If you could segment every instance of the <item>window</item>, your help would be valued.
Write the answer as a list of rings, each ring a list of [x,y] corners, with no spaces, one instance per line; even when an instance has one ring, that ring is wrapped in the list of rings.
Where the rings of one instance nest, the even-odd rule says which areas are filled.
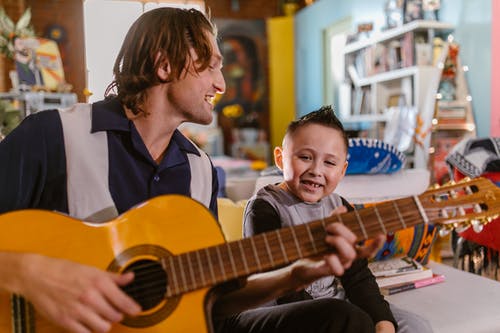
[[[205,8],[204,1],[197,0],[193,1],[186,0],[180,1],[143,1],[93,0],[85,0],[84,5],[85,40],[86,52],[87,76],[87,87],[94,94],[89,97],[89,102],[97,101],[103,98],[106,87],[110,84],[113,78],[112,68],[115,60],[127,31],[133,22],[144,12],[160,7],[194,8],[204,12]]]

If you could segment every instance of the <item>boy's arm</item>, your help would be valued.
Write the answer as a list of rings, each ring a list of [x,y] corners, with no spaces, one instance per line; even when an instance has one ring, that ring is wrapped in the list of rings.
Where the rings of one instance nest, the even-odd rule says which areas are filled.
[[[315,260],[311,259],[305,259],[299,260],[288,266],[269,272],[252,275],[248,277],[246,285],[243,288],[223,296],[219,299],[214,306],[214,312],[218,315],[231,315],[255,307],[292,291],[300,290],[307,286],[319,278],[329,275],[335,275],[340,276],[352,263],[356,256],[356,251],[354,245],[356,239],[353,233],[346,227],[338,223],[327,226],[328,235],[325,240],[332,247],[333,252]]]
[[[377,332],[394,332],[397,324],[388,304],[380,293],[378,286],[373,275],[368,267],[368,261],[364,258],[354,262],[341,278],[342,284],[350,301],[354,304],[358,305],[368,313],[376,324],[376,328]],[[342,202],[349,212],[355,209],[342,197]]]
[[[221,297],[214,306],[214,312],[218,315],[231,315],[267,302],[290,292],[303,289],[319,278],[330,275],[342,276],[345,270],[349,268],[357,256],[365,257],[373,254],[379,244],[375,241],[368,247],[355,247],[356,237],[346,226],[339,223],[333,223],[326,226],[327,236],[324,240],[332,247],[332,252],[318,258],[305,259],[299,260],[290,265],[274,271],[252,275],[247,280],[247,284],[242,288]],[[245,210],[244,221],[244,233],[246,237],[256,234],[276,229],[281,227],[281,222],[277,213],[269,203],[261,199],[249,201]]]

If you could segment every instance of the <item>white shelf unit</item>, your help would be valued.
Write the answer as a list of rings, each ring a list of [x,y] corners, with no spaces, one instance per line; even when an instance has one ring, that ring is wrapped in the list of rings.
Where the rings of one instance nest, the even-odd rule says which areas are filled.
[[[449,34],[454,26],[443,22],[418,20],[386,31],[373,34],[370,38],[347,44],[344,48],[345,72],[346,82],[349,86],[350,96],[346,96],[343,100],[349,100],[348,112],[343,112],[343,121],[350,127],[366,127],[366,122],[371,129],[369,135],[383,140],[383,129],[386,122],[390,120],[386,113],[390,99],[394,96],[404,96],[404,105],[416,108],[418,116],[419,132],[431,131],[437,90],[439,85],[441,70],[434,62],[432,43],[435,36]],[[430,143],[430,134],[420,140],[407,152],[408,160],[413,162],[413,168],[427,168]],[[427,51],[427,58],[422,57],[425,53],[417,55],[415,44],[417,38],[425,40],[424,45]],[[341,104],[340,109],[346,109]]]
[[[399,37],[407,32],[416,31],[424,31],[426,30],[432,33],[436,30],[443,31],[450,31],[454,29],[454,26],[451,24],[439,21],[425,20],[416,20],[399,27],[394,28],[384,31],[374,33],[370,38],[365,39],[351,43],[345,46],[344,51],[345,54],[355,52],[363,48],[370,46],[374,44],[383,42]]]

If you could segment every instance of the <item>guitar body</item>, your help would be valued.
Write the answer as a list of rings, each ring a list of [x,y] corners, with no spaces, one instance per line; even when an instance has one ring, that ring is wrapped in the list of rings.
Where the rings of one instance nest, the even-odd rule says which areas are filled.
[[[88,224],[61,214],[37,210],[24,210],[0,215],[0,251],[30,252],[58,258],[66,259],[106,270],[121,272],[134,263],[158,263],[158,258],[182,253],[223,243],[224,239],[220,227],[208,210],[200,204],[188,198],[175,195],[169,195],[155,198],[130,210],[114,220],[101,224]],[[142,332],[211,332],[209,312],[207,308],[207,295],[210,289],[205,288],[170,298],[160,297],[158,304],[154,304],[137,317],[127,318],[124,322],[115,325],[111,331],[115,333]],[[0,297],[0,332],[12,332],[11,300],[9,295],[2,293]],[[63,331],[35,314],[34,323],[36,333],[61,332]]]
[[[64,215],[38,210],[25,210],[0,215],[0,251],[36,253],[51,257],[65,259],[117,273],[133,271],[135,275],[134,281],[122,289],[142,306],[142,311],[138,316],[125,318],[122,322],[113,326],[111,333],[201,333],[211,332],[210,306],[213,299],[210,287],[242,278],[254,273],[268,271],[291,263],[298,259],[316,256],[332,251],[325,241],[326,234],[324,226],[329,223],[341,222],[354,232],[359,241],[369,239],[380,233],[392,232],[422,223],[437,223],[448,229],[462,225],[480,227],[500,215],[500,190],[488,180],[479,178],[430,189],[421,195],[385,202],[377,205],[315,221],[257,235],[237,241],[226,243],[219,225],[205,207],[189,198],[176,195],[161,196],[135,207],[113,220],[102,224],[87,224]],[[31,333],[52,333],[63,331],[39,317],[20,296],[0,294],[0,332]]]

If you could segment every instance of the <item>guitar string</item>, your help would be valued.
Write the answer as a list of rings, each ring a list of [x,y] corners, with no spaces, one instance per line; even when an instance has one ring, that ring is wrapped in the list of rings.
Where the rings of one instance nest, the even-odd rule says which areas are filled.
[[[391,232],[393,227],[395,231],[396,230],[401,229],[401,222],[399,217],[396,219],[391,218],[386,220],[384,224]],[[402,215],[404,220],[408,223],[414,223],[421,224],[423,223],[421,218],[414,219],[415,217],[414,215],[410,215],[403,213]],[[424,210],[431,219],[440,217],[441,208],[432,209],[432,208]],[[375,229],[376,232],[380,232],[380,228],[375,224],[369,225],[365,229],[370,230],[369,235],[374,234],[371,230]],[[192,281],[195,283],[186,283],[188,289],[193,286],[197,286],[196,281]],[[406,211],[404,204],[400,209],[404,212]],[[152,285],[155,285],[150,283],[151,284],[140,288],[148,288]],[[274,248],[274,242],[272,247],[269,247],[272,253]],[[143,264],[143,267],[147,268],[148,264]],[[277,251],[282,251],[281,246]],[[409,207],[414,207],[414,205],[409,205]],[[229,269],[229,267],[224,266],[224,267]],[[358,229],[357,227],[352,229]],[[199,265],[203,265],[200,262]]]
[[[399,223],[398,224],[399,226]]]
[[[385,219],[385,223],[384,224],[385,226],[391,228],[394,224],[394,229],[398,229],[400,225],[400,218],[394,219],[388,218],[390,219]],[[365,228],[370,230],[374,228],[378,231],[380,229],[377,224],[378,223],[374,223],[370,225],[365,224]],[[145,263],[137,266],[139,268],[147,267],[151,265],[152,267],[155,263]],[[426,209],[427,213],[431,212],[431,209]],[[408,216],[404,219],[409,222],[409,217]],[[436,209],[436,213],[437,212],[441,211],[441,209]],[[336,221],[330,221],[329,223],[338,222]],[[185,253],[180,255],[186,255],[188,252]],[[436,215],[437,218],[440,215]],[[210,248],[214,248],[216,247],[212,247]],[[404,213],[403,216],[405,215]],[[426,214],[429,215],[431,214]]]

